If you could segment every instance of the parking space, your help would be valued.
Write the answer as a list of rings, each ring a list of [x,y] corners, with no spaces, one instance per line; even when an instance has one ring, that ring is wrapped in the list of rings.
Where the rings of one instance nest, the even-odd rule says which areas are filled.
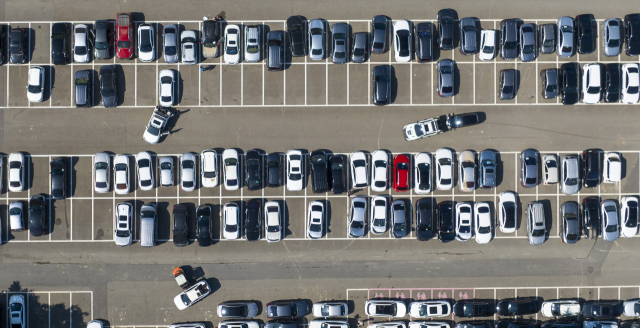
[[[5,328],[10,327],[9,322],[9,301],[12,296],[23,296],[25,304],[25,319],[26,327],[38,325],[39,326],[53,328],[78,328],[85,327],[93,318],[93,291],[45,291],[33,290],[29,291],[15,290],[9,290],[0,292],[0,299],[4,306],[5,315],[2,316],[7,320],[0,320],[0,327]]]

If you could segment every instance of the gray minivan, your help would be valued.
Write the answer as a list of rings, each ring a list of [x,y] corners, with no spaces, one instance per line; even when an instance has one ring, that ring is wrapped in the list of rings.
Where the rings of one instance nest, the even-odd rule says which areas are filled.
[[[267,48],[266,46],[267,53],[266,57],[267,61],[267,69],[270,71],[278,71],[283,69],[284,51],[284,42],[283,33],[280,31],[270,31],[267,35],[266,42],[267,40]]]
[[[157,231],[158,227],[157,220],[157,210],[155,205],[151,203],[148,203],[143,205],[140,211],[140,242],[141,246],[146,247],[151,247],[155,246],[157,238]]]

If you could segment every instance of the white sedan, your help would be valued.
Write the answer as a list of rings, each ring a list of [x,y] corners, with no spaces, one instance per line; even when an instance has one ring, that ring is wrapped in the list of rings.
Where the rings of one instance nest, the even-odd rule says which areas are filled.
[[[623,302],[623,311],[625,316],[632,317],[639,317],[640,315],[640,300],[629,300],[631,301],[627,301]]]
[[[542,303],[541,314],[545,317],[572,316],[576,316],[581,314],[581,306],[578,300],[558,300],[556,301],[546,301]]]
[[[481,33],[480,49],[479,54],[479,59],[485,61],[489,61],[494,59],[496,55],[497,51],[496,43],[497,37],[497,30],[482,30]]]
[[[428,154],[423,152],[415,155],[414,174],[414,192],[418,194],[429,194],[432,190],[431,182],[432,178],[431,167],[431,156]]]
[[[129,167],[129,157],[126,155],[117,155],[114,159],[114,187],[116,194],[126,194],[130,192],[129,185],[130,176]]]
[[[632,104],[637,103],[639,99],[639,90],[640,84],[639,65],[637,64],[624,64],[622,67],[622,103]]]
[[[9,174],[9,186],[8,188],[10,192],[22,192],[24,189],[25,174],[26,168],[25,170],[24,154],[17,152],[19,153],[11,153],[8,158]]]
[[[239,161],[238,152],[233,149],[227,149],[223,151],[222,156],[225,174],[224,186],[226,190],[239,190]]]
[[[201,300],[207,296],[211,293],[211,288],[205,280],[201,280],[186,290],[179,294],[174,298],[174,303],[179,310],[183,310]]]
[[[311,328],[349,328],[350,326],[347,320],[325,319],[316,319],[309,322],[308,327]],[[265,324],[265,328],[267,328],[266,326]]]
[[[516,229],[516,212],[517,206],[515,193],[508,191],[500,194],[499,197],[499,223],[500,231],[504,233],[514,233]]]
[[[441,148],[436,151],[436,181],[437,189],[442,190],[450,190],[453,186],[453,156],[451,150],[445,148]]]
[[[45,71],[43,67],[37,66],[32,66],[28,72],[28,82],[27,89],[28,93],[27,96],[30,102],[42,102],[44,95],[45,75]]]
[[[94,170],[94,174],[95,192],[100,193],[105,193],[109,191],[109,181],[110,175],[109,171],[110,165],[110,154],[103,152],[95,154]]]
[[[408,327],[411,328],[450,328],[449,324],[443,321],[413,321],[411,322],[410,322]]]
[[[228,25],[225,27],[224,36],[225,40],[224,59],[226,64],[236,64],[239,62],[240,56],[239,34],[240,28],[236,25]]]
[[[138,182],[140,189],[146,191],[154,189],[154,183],[152,163],[152,159],[151,155],[147,152],[142,151],[136,155],[136,164],[137,170]]]
[[[312,308],[312,312],[315,317],[343,317],[347,316],[348,312],[348,307],[347,303],[343,302],[322,302],[320,303],[314,303]]]
[[[638,222],[639,218],[638,205],[638,198],[633,196],[628,196],[622,198],[620,202],[621,204],[620,214],[621,218],[621,233],[622,237],[630,238],[635,236],[638,232]]]
[[[224,205],[223,214],[224,214],[223,227],[223,235],[225,239],[231,240],[235,240],[240,238],[241,234],[241,224],[239,212],[240,212],[238,205],[231,202]]]
[[[317,201],[313,201],[309,203],[307,212],[308,216],[307,221],[307,236],[312,239],[317,239],[322,237],[324,228],[324,206],[322,202]]]
[[[139,59],[143,62],[150,62],[155,59],[154,40],[154,30],[152,26],[148,24],[141,24],[138,29],[138,53]]]
[[[114,240],[116,245],[124,247],[130,245],[132,241],[132,226],[133,206],[127,202],[123,202],[117,204],[115,212],[116,214],[116,225],[114,233]]]
[[[600,64],[594,63],[596,64],[586,64],[583,66],[582,87],[583,103],[590,104],[594,104],[600,102],[601,98],[602,85],[601,82],[601,73]]]
[[[181,169],[180,180],[181,188],[183,191],[190,192],[195,189],[195,161],[196,163],[195,156],[190,152],[182,155],[180,163],[180,171]]]
[[[303,171],[304,165],[302,153],[298,150],[289,150],[286,155],[287,167],[287,189],[290,191],[298,191],[302,190],[303,184],[303,177],[304,173]]]
[[[171,107],[174,103],[175,77],[174,71],[170,69],[166,69],[159,72],[159,101],[161,106],[166,107]]]
[[[387,300],[369,300],[365,302],[365,315],[373,317],[405,317],[407,310],[405,303],[401,301]]]
[[[10,204],[9,209],[9,219],[10,227],[11,231],[21,231],[25,230],[24,221],[24,214],[23,205],[21,201],[17,201]]]
[[[379,235],[386,232],[387,226],[387,219],[388,207],[387,199],[383,196],[377,196],[372,199],[371,203],[370,220],[370,229],[373,234]]]
[[[351,154],[350,159],[351,170],[352,180],[352,185],[354,189],[360,189],[364,188],[368,186],[367,163],[366,155],[362,151],[358,151]]]
[[[472,207],[469,203],[465,202],[461,202],[456,204],[456,220],[455,225],[456,235],[455,239],[461,241],[465,241],[469,240],[472,236],[472,217],[473,215],[472,211]]]
[[[89,32],[87,26],[83,24],[79,24],[74,27],[74,44],[73,42],[74,61],[77,63],[87,63],[89,60],[88,37]]]
[[[411,61],[412,47],[412,41],[410,23],[406,20],[400,20],[395,22],[393,26],[394,34],[394,45],[395,49],[394,53],[396,62],[407,62]]]
[[[160,187],[168,187],[173,186],[173,159],[168,156],[160,158]]]
[[[609,152],[604,155],[603,174],[603,183],[612,183],[619,182],[621,178],[621,165],[620,154],[616,152]]]
[[[377,192],[381,192],[385,191],[387,187],[388,167],[388,154],[383,150],[375,150],[372,155],[372,160],[373,166],[371,172],[371,190]]]
[[[203,150],[200,157],[201,159],[201,172],[202,186],[208,188],[212,188],[218,185],[218,176],[217,153],[214,149]]]
[[[282,229],[280,207],[279,203],[274,201],[270,201],[265,204],[265,236],[268,242],[279,242],[282,238]]]
[[[478,244],[484,244],[489,243],[492,239],[492,227],[491,212],[488,203],[484,202],[479,202],[474,204],[474,208],[475,220],[474,224],[475,226],[475,239]]]
[[[440,317],[447,316],[451,314],[451,306],[448,301],[440,300],[434,300],[432,301],[421,301],[411,302],[409,305],[409,314],[411,318],[423,318]]]

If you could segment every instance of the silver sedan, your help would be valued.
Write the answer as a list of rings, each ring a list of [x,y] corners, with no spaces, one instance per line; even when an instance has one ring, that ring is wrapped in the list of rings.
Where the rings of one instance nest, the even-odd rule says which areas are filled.
[[[439,96],[444,97],[452,97],[454,94],[454,61],[447,59],[439,60],[437,64],[438,80],[438,86],[437,90]]]
[[[336,64],[343,64],[348,62],[349,54],[349,29],[346,23],[337,23],[332,26],[332,62]]]
[[[309,22],[309,49],[310,59],[315,60],[320,60],[324,59],[325,55],[326,34],[325,25],[324,21],[319,19],[314,19]]]

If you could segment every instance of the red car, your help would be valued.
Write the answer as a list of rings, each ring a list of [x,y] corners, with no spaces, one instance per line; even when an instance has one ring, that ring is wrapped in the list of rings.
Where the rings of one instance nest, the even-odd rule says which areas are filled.
[[[409,163],[409,158],[405,155],[398,155],[394,157],[393,172],[394,176],[393,185],[393,189],[398,192],[404,192],[408,190]]]
[[[130,13],[117,13],[117,24],[116,28],[117,46],[116,53],[118,58],[123,59],[132,59],[134,53],[133,48],[134,44],[133,39],[134,28],[133,27],[133,21],[132,17]]]

